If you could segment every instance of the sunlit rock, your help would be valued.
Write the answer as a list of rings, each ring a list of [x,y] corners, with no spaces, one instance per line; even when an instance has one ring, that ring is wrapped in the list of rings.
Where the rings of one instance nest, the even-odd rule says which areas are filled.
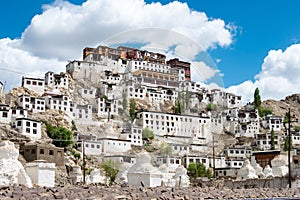
[[[9,141],[3,141],[1,142],[0,143],[0,185],[5,186],[11,185],[14,184],[22,184],[28,187],[32,187],[32,182],[31,180],[25,171],[24,167],[23,166],[18,160],[19,153],[18,149],[15,148],[14,143],[13,143]]]

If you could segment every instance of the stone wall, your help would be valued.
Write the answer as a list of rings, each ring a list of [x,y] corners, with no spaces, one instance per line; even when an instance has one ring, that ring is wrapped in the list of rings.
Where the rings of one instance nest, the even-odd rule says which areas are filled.
[[[203,187],[227,187],[233,189],[254,188],[287,188],[288,186],[288,178],[286,177],[274,177],[276,178],[268,179],[255,179],[239,180],[223,179],[217,180],[197,179],[192,183],[193,185]]]

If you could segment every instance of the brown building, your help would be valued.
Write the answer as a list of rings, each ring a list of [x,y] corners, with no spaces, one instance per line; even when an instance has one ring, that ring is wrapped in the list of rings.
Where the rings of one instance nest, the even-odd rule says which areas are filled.
[[[272,161],[274,157],[280,154],[280,150],[269,150],[267,151],[256,151],[252,152],[252,155],[255,156],[255,159],[258,164],[263,168],[264,168],[268,165],[272,167],[271,164],[271,159]]]
[[[45,160],[48,162],[55,163],[57,167],[58,166],[63,166],[65,165],[64,156],[64,148],[55,147],[55,146],[47,144],[24,144],[20,145],[20,154],[23,155],[24,159],[28,162],[32,162],[36,160]]]
[[[117,50],[121,51],[121,58],[125,59],[125,58],[130,60],[133,59],[137,60],[140,59],[140,51],[138,49],[129,47],[122,46],[118,46],[120,47],[117,47]]]
[[[146,50],[142,50],[141,52],[140,50],[141,56],[142,59],[147,61],[150,62],[165,64],[166,56],[163,54],[158,53],[150,52]]]
[[[181,61],[177,58],[173,58],[175,59],[171,59],[166,63],[168,64],[173,68],[179,68],[184,70],[185,72],[185,77],[186,81],[191,81],[191,71],[190,67],[191,63],[187,62]]]
[[[87,47],[83,49],[83,60],[91,53],[93,53],[95,49],[90,47]]]

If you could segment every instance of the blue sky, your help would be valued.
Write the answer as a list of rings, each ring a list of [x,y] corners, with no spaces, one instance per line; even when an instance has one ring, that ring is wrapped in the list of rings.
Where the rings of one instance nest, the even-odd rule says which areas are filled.
[[[297,87],[295,90],[287,90],[284,88],[277,94],[268,87],[269,83],[265,80],[270,80],[272,75],[276,75],[272,67],[276,67],[276,62],[280,63],[284,62],[286,69],[288,64],[295,65],[294,68],[297,68],[297,61],[289,56],[284,57],[283,53],[291,46],[299,43],[300,37],[300,13],[298,9],[300,6],[300,1],[295,0],[285,1],[269,1],[247,0],[243,1],[239,0],[222,1],[218,0],[195,0],[191,1],[185,1],[191,11],[201,12],[205,13],[209,20],[220,19],[225,22],[225,29],[227,25],[237,30],[231,32],[232,40],[229,45],[213,45],[208,47],[207,51],[216,64],[218,68],[223,75],[223,81],[226,88],[232,86],[230,91],[244,95],[246,99],[250,99],[252,91],[244,92],[245,89],[253,90],[256,87],[261,87],[262,93],[265,93],[266,98],[282,98],[289,93],[295,93],[300,92]],[[10,1],[3,1],[0,10],[0,27],[0,40],[7,37],[11,40],[19,38],[22,44],[27,42],[27,46],[20,48],[29,52],[34,51],[33,47],[28,47],[28,41],[34,41],[29,39],[25,40],[21,38],[22,34],[31,23],[32,18],[36,15],[43,13],[42,5],[54,2],[50,0],[42,0],[38,1],[26,0],[19,1],[14,0]],[[286,87],[290,88],[289,81],[290,77],[283,77],[281,85],[286,83]],[[85,1],[81,0],[70,0],[69,2],[80,6]],[[45,60],[47,56],[40,54],[35,52],[33,54]],[[160,2],[163,6],[173,1],[153,1]],[[278,51],[275,55],[268,55],[271,50]],[[152,0],[146,0],[144,4],[151,4]],[[95,44],[90,41],[86,41],[86,45]],[[78,59],[70,56],[64,60],[71,59]],[[27,33],[25,39],[33,36]],[[111,33],[117,34],[116,31]],[[85,40],[80,43],[84,44]],[[283,73],[289,71],[281,71]],[[81,49],[76,50],[81,52]]]

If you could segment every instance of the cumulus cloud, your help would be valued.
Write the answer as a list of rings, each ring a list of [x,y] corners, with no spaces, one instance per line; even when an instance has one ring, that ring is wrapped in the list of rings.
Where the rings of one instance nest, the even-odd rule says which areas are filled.
[[[254,81],[247,81],[238,85],[229,87],[227,90],[243,96],[244,100],[247,102],[253,100],[253,96],[255,88],[258,87],[260,91],[263,100],[268,99],[275,99],[277,100],[282,99],[286,96],[296,93],[300,93],[300,56],[300,44],[294,44],[285,49],[284,51],[280,49],[276,50],[272,50],[268,52],[268,54],[264,59],[260,73],[256,75]]]
[[[220,74],[220,70],[216,69],[213,68],[209,66],[205,63],[201,61],[199,62],[192,62],[191,64],[192,76],[192,80],[198,81],[201,82],[207,82],[207,80],[211,79],[216,76],[223,76]]]
[[[0,80],[5,84],[6,90],[9,90],[16,86],[20,86],[21,82],[21,77],[24,76],[32,77],[43,78],[45,73],[47,70],[58,71],[64,71],[64,65],[66,65],[66,62],[61,62],[56,59],[44,59],[34,56],[30,53],[26,51],[19,49],[13,47],[17,41],[16,40],[12,40],[8,38],[0,39],[0,56],[1,54],[0,63]]]
[[[49,70],[53,71],[57,70],[64,71],[65,64],[66,60],[80,59],[82,54],[82,49],[87,46],[94,47],[98,46],[102,41],[107,42],[118,39],[122,42],[131,41],[139,42],[144,44],[143,49],[154,47],[169,52],[171,47],[174,55],[181,55],[185,58],[192,60],[195,55],[200,51],[205,51],[210,48],[223,47],[229,46],[232,42],[233,32],[234,27],[220,19],[216,19],[208,18],[205,13],[193,10],[187,4],[176,1],[164,5],[158,2],[149,4],[141,0],[126,0],[122,1],[100,0],[88,0],[81,5],[74,5],[66,1],[60,0],[56,0],[54,3],[43,6],[43,12],[33,17],[30,24],[24,31],[19,39],[0,39],[1,43],[1,53],[0,62],[3,67],[11,67],[16,71],[30,74],[35,73],[40,75]],[[0,74],[0,79],[4,81],[5,77]],[[132,30],[142,29],[142,31],[132,31]],[[157,30],[165,29],[163,32]],[[172,34],[175,32],[179,34]],[[12,84],[11,87],[16,86]]]
[[[102,41],[111,36],[124,31],[142,28],[161,28],[178,32],[185,35],[200,44],[203,51],[218,45],[223,47],[231,44],[232,40],[231,30],[222,19],[209,19],[205,13],[191,10],[186,3],[175,1],[165,5],[158,2],[149,4],[145,3],[144,0],[126,0],[122,1],[100,0],[89,0],[81,5],[73,5],[64,1],[56,1],[54,4],[45,6],[44,11],[41,15],[37,15],[32,19],[31,23],[24,32],[21,37],[20,46],[34,53],[35,55],[45,57],[55,57],[60,59],[73,58],[81,55],[81,49],[86,46],[96,46]],[[147,43],[163,46],[165,48],[177,42],[168,37],[168,33],[157,36],[148,37]],[[139,36],[135,34],[127,35],[127,39],[133,39],[141,41],[145,41],[144,35]],[[201,49],[193,48],[196,53]],[[183,48],[182,45],[177,48]]]

